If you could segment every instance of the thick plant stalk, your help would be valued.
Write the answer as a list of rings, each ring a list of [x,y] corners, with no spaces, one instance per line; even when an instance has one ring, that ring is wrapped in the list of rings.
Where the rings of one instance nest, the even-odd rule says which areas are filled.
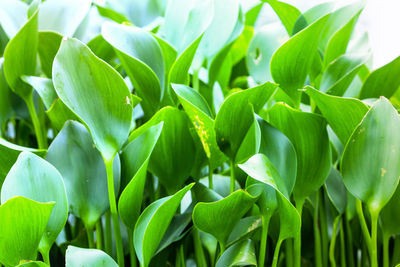
[[[262,229],[260,245],[259,254],[259,267],[263,267],[265,262],[266,251],[268,232],[269,224],[271,217],[269,216],[262,216]]]
[[[286,261],[286,267],[293,267],[294,263],[293,262],[294,255],[293,257],[293,240],[291,239],[287,239],[285,243]],[[276,254],[276,248],[274,254]]]
[[[322,267],[322,259],[321,242],[321,238],[319,220],[319,215],[320,195],[318,190],[316,193],[316,197],[314,213],[313,218],[314,235],[315,251],[314,250],[315,256],[315,266],[318,267]]]
[[[301,267],[301,230],[300,230],[297,235],[294,239],[294,267]],[[296,208],[301,218],[302,214],[302,211],[304,203],[304,199],[298,201],[294,204],[296,204]]]
[[[137,265],[137,261],[135,251],[133,239],[133,231],[130,229],[128,229],[129,243],[130,262],[130,266],[132,267],[136,267]]]
[[[193,235],[194,247],[195,257],[197,266],[201,267],[205,267],[207,266],[206,259],[204,253],[204,252],[200,238],[200,236],[198,230],[194,227],[193,226],[192,235]],[[211,260],[212,262],[212,259]]]
[[[124,258],[123,247],[120,229],[119,219],[118,215],[117,210],[116,200],[114,190],[113,167],[113,159],[109,160],[105,160],[106,169],[107,173],[107,181],[109,197],[110,207],[111,216],[113,224],[115,241],[116,245],[117,253],[117,258],[119,266],[125,266],[124,263]]]
[[[366,222],[363,212],[362,203],[359,199],[356,199],[356,210],[360,223],[363,235],[364,238],[368,249],[371,254],[371,238]]]
[[[324,192],[322,188],[320,191],[319,217],[320,221],[321,240],[322,246],[322,262],[323,266],[328,266],[328,250],[329,244],[328,229],[326,213],[326,208],[324,200]]]
[[[103,242],[103,229],[102,225],[101,218],[96,222],[96,248],[100,250],[103,250],[104,247]]]
[[[95,247],[94,244],[94,234],[93,227],[86,227],[85,226],[86,230],[88,241],[89,248],[93,248]]]
[[[379,211],[370,211],[371,217],[371,254],[370,252],[371,260],[371,267],[378,267],[377,248],[377,237],[378,223]]]
[[[346,249],[345,245],[344,228],[343,230],[344,226],[342,219],[339,226],[340,228],[340,240],[341,254],[340,252],[341,258],[341,267],[345,267],[347,266],[346,259]]]
[[[32,121],[39,148],[43,149],[47,148],[47,139],[43,130],[40,123],[35,107],[32,93],[27,99],[26,102]]]
[[[280,248],[283,241],[281,238],[278,238],[277,244],[276,244],[273,257],[273,261],[271,266],[273,267],[277,267],[279,256]],[[291,255],[290,256],[291,258]]]
[[[347,262],[349,266],[350,267],[355,267],[354,255],[353,246],[353,240],[351,228],[349,222],[349,221],[347,218],[343,221],[345,221],[346,231],[346,235],[347,253]]]
[[[105,229],[104,233],[105,247],[105,252],[110,255],[112,255],[112,239],[111,214],[109,210],[105,212]]]
[[[383,267],[389,267],[389,247],[390,235],[386,234],[384,234],[383,237]]]

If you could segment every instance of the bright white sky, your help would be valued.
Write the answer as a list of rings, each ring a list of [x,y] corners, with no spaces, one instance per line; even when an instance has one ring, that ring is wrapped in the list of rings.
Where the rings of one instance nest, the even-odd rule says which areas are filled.
[[[374,59],[373,63],[374,69],[379,67],[391,61],[400,55],[400,0],[366,0],[366,7],[360,17],[356,31],[368,31],[370,43]],[[303,12],[314,5],[328,1],[325,0],[282,0],[293,5],[300,9]],[[275,14],[269,6],[265,3],[264,16],[270,16],[272,21],[277,19]],[[349,0],[336,0],[339,6],[353,2]],[[242,0],[245,7],[252,3],[259,2],[255,0]]]

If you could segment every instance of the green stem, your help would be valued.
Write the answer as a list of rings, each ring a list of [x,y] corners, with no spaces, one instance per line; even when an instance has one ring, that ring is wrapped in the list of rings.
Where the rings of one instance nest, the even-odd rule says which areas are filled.
[[[193,231],[192,232],[194,244],[194,248],[196,263],[198,267],[205,267],[207,266],[206,259],[204,253],[204,252],[200,238],[199,232],[198,232],[197,228],[193,227]]]
[[[371,221],[371,243],[372,241],[371,248],[371,254],[370,252],[371,260],[371,267],[378,267],[377,250],[377,237],[378,223],[379,211],[371,210],[370,209]]]
[[[343,221],[345,221],[346,231],[347,252],[348,258],[347,256],[347,261],[349,265],[349,267],[355,267],[354,254],[353,244],[353,240],[352,231],[348,220],[347,218]]]
[[[116,199],[114,190],[113,167],[113,158],[110,160],[105,160],[105,164],[107,173],[107,181],[109,198],[110,206],[111,217],[112,219],[114,231],[114,236],[116,245],[117,253],[117,258],[119,266],[125,266],[124,263],[124,257],[123,246],[120,229],[119,219],[117,211]]]
[[[89,248],[93,248],[95,247],[94,242],[94,234],[93,227],[89,227],[85,226],[87,235]]]
[[[319,215],[320,221],[321,240],[322,244],[322,260],[323,266],[328,266],[328,250],[329,245],[328,228],[327,218],[326,213],[326,209],[323,189],[321,189],[320,194],[320,200],[319,209],[320,217]]]
[[[293,254],[293,239],[287,239],[285,243],[286,261],[286,267],[293,267],[294,263],[293,262],[294,257]]]
[[[29,111],[32,121],[39,148],[43,149],[47,148],[47,139],[42,130],[42,128],[36,111],[33,98],[33,97],[32,93],[25,101]]]
[[[398,235],[396,236],[395,236],[393,252],[391,262],[392,260],[392,265],[399,263],[400,263],[400,236]]]
[[[44,263],[45,263],[50,266],[51,266],[50,264],[50,260],[49,256],[50,248],[49,249],[41,250],[40,251],[40,255],[41,253]]]
[[[209,160],[209,166],[208,164],[209,169],[208,178],[209,185],[209,189],[211,189],[212,191],[213,187],[213,171],[211,167],[211,163]]]
[[[199,92],[200,86],[198,75],[199,74],[199,70],[198,69],[194,69],[196,70],[193,70],[193,77],[192,75],[193,83],[193,89],[198,92]]]
[[[137,261],[135,251],[133,239],[133,231],[130,229],[128,229],[129,248],[130,256],[130,266],[132,267],[136,267],[137,265]]]
[[[96,248],[100,250],[103,250],[104,245],[103,242],[103,230],[102,225],[101,218],[97,221],[96,226]]]
[[[281,238],[279,238],[275,247],[273,258],[273,261],[271,267],[277,267],[279,255],[281,245],[283,241]]]
[[[332,267],[336,267],[335,253],[335,249],[337,233],[337,227],[339,223],[341,217],[340,215],[335,218],[333,225],[332,235],[329,250],[329,256],[330,262]]]
[[[220,254],[219,252],[220,257],[224,252],[225,250],[225,245],[223,243],[219,242],[220,248]]]
[[[234,167],[235,165],[233,161],[231,161],[230,164],[230,193],[233,193],[235,190],[235,178]]]
[[[384,234],[383,237],[383,267],[389,267],[389,247],[390,235],[388,234]]]
[[[112,241],[111,218],[111,214],[109,210],[105,212],[105,229],[104,233],[105,237],[104,236],[105,244],[105,252],[111,256],[112,256]]]
[[[313,218],[314,236],[314,241],[315,247],[314,245],[315,261],[315,266],[318,267],[322,267],[322,260],[321,241],[321,237],[319,223],[319,215],[320,195],[318,190],[316,193],[316,196],[315,205]]]
[[[356,199],[356,210],[359,220],[364,239],[365,239],[367,247],[370,252],[372,252],[371,236],[370,235],[367,225],[364,215],[362,206],[362,202],[358,199]]]
[[[345,267],[347,266],[346,259],[345,240],[343,219],[340,223],[340,237],[341,257],[341,267]]]
[[[262,229],[260,245],[259,254],[259,267],[264,267],[266,252],[267,241],[268,233],[268,229],[271,216],[262,216]]]
[[[294,267],[300,267],[301,265],[301,231],[302,230],[298,231],[297,235],[294,239]],[[302,200],[296,201],[296,208],[300,216],[301,219],[302,215],[302,211],[304,203],[304,199],[300,199]]]
[[[187,266],[186,265],[184,252],[184,248],[183,244],[184,243],[180,244],[179,252],[181,265],[183,267]]]

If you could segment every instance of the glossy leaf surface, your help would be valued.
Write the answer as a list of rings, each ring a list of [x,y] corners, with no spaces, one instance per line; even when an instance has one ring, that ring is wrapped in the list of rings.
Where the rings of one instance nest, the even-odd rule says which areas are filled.
[[[257,266],[256,254],[253,241],[250,239],[237,243],[228,248],[221,256],[216,263],[216,267],[221,267],[242,266]]]
[[[84,267],[82,266],[89,267],[117,267],[118,265],[111,257],[101,250],[80,248],[73,246],[68,246],[66,253],[66,267]]]

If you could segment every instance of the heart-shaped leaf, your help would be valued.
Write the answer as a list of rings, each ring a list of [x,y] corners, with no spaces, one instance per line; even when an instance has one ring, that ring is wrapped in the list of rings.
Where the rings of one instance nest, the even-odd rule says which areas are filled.
[[[24,197],[19,196],[12,198],[5,202],[0,207],[0,262],[6,266],[15,266],[19,264],[20,260],[35,260],[37,256],[37,252],[40,241],[46,228],[47,223],[54,207],[54,203],[40,203]]]
[[[128,182],[119,199],[118,205],[119,213],[121,219],[127,228],[133,230],[141,210],[144,190],[147,172],[147,167],[153,150],[160,136],[163,126],[163,121],[157,125],[150,128],[145,132],[136,138],[125,147],[121,155],[124,179]]]
[[[45,255],[49,253],[50,248],[63,228],[67,220],[68,214],[68,209],[67,198],[64,184],[61,176],[57,169],[49,163],[38,156],[29,152],[22,152],[19,156],[16,162],[8,173],[1,190],[1,202],[4,203],[9,199],[16,196],[23,196],[41,202],[47,202],[54,201],[55,205],[46,227],[46,230],[42,237],[39,247],[40,252]]]
[[[89,267],[118,267],[118,264],[107,254],[100,250],[94,249],[89,249],[81,248],[73,246],[68,246],[66,253],[66,267],[84,267],[82,266]]]
[[[248,210],[252,207],[256,200],[256,198],[252,196],[244,190],[238,190],[227,197],[218,201],[209,203],[199,202],[194,208],[192,216],[194,225],[200,230],[212,234],[224,247],[230,234],[235,226]]]
[[[105,165],[100,153],[94,146],[89,131],[81,124],[74,121],[68,121],[50,145],[46,156],[46,160],[55,166],[60,172],[64,181],[69,202],[68,204],[71,213],[80,218],[81,218],[87,228],[92,229],[94,225],[109,207],[109,202],[107,193],[107,181]],[[120,166],[119,157],[114,158],[114,176],[115,191],[118,192],[120,181]]]
[[[184,195],[191,189],[194,184],[189,184],[175,194],[158,200],[149,205],[140,216],[136,224],[134,234],[134,245],[137,256],[142,266],[147,267],[150,261],[162,239],[162,238],[168,227]]]
[[[282,103],[277,103],[270,109],[269,114],[270,123],[277,128],[289,138],[295,148],[298,162],[297,167],[297,175],[294,190],[294,195],[295,201],[302,201],[313,192],[322,186],[329,173],[331,162],[331,154],[329,141],[326,129],[326,122],[320,115],[303,112],[294,109]],[[320,164],[314,164],[317,160]]]
[[[109,65],[95,56],[86,45],[76,39],[72,39],[64,38],[53,64],[53,81],[57,94],[61,99],[88,127],[97,148],[101,153],[105,160],[111,161],[128,137],[132,118],[132,106],[130,102],[131,96],[128,87],[120,75]]]
[[[390,199],[395,191],[399,181],[400,171],[400,141],[397,134],[400,130],[400,118],[397,112],[387,99],[382,97],[369,110],[362,121],[354,131],[347,143],[343,155],[341,163],[341,171],[343,175],[344,184],[349,191],[367,205],[371,213],[378,214],[380,211]]]

